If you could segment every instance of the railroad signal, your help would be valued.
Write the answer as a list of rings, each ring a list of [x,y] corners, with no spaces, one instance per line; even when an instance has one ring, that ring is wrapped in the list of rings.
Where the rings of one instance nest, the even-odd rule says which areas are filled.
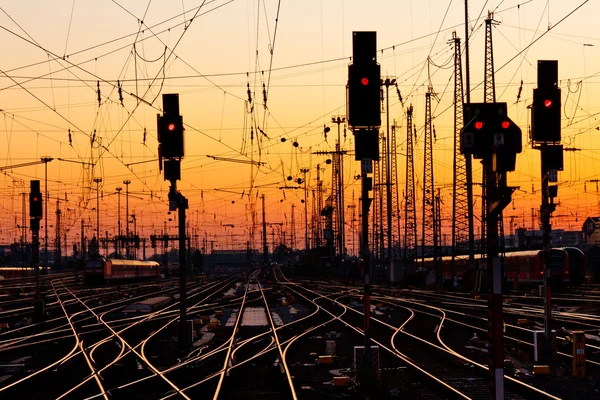
[[[180,158],[184,156],[183,125],[182,116],[178,115],[166,115],[158,116],[158,137],[161,155],[162,157],[167,159],[174,158]]]
[[[532,117],[532,141],[538,143],[557,142],[561,142],[561,92],[557,85],[558,77],[558,65],[556,60],[538,60],[538,88],[534,89],[533,94]]]
[[[376,60],[376,32],[353,32],[353,63],[348,66],[348,108],[347,112],[349,124],[355,128],[372,128],[381,126],[380,99],[380,91],[381,79],[380,66]]]
[[[522,131],[506,114],[506,103],[470,103],[469,108],[469,115],[474,117],[463,128],[461,132],[461,154],[471,154],[477,159],[482,159],[487,162],[494,164],[495,171],[500,172],[515,171],[516,155],[522,151]]]
[[[30,217],[35,218],[42,218],[43,214],[42,199],[42,194],[40,191],[40,180],[30,180],[30,192],[29,196],[30,204]]]

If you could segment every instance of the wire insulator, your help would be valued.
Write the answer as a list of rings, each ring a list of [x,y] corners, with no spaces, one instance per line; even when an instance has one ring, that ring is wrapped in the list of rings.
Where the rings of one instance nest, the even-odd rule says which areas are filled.
[[[118,87],[118,93],[120,102],[123,107],[124,105],[123,100],[122,87],[119,80],[117,81]]]
[[[68,129],[68,137],[70,146],[72,146],[72,136],[71,131],[72,130]]]
[[[252,94],[250,89],[249,82],[247,84],[247,88],[248,102],[249,102],[251,106],[252,104]]]
[[[99,106],[101,105],[101,92],[100,88],[99,79],[97,82],[97,98]]]

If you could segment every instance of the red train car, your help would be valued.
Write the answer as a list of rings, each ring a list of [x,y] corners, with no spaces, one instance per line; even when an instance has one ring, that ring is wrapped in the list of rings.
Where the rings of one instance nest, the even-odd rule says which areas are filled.
[[[569,273],[570,283],[572,286],[576,286],[581,285],[586,283],[586,270],[587,264],[585,255],[582,250],[575,247],[565,247],[561,249],[566,251],[568,255],[569,261]]]
[[[523,284],[537,284],[543,281],[543,250],[531,250],[527,251],[507,252],[504,259],[504,277],[509,282],[514,282],[517,272],[519,282]],[[563,249],[552,249],[550,253],[550,278],[553,283],[567,284],[570,283],[570,258],[568,252]],[[469,257],[466,255],[455,256],[454,263],[451,256],[446,256],[441,258],[442,276],[444,280],[451,280],[453,276],[459,280],[467,276],[473,276],[473,271],[469,269]],[[432,271],[434,267],[434,258],[426,258],[424,261],[418,260],[425,271]],[[483,271],[487,270],[486,260],[480,255],[476,255],[476,270]]]
[[[126,280],[133,280],[153,278],[159,277],[160,273],[160,266],[158,262],[152,261],[129,260],[101,258],[93,258],[85,261],[84,268],[84,276],[86,282],[104,282]]]

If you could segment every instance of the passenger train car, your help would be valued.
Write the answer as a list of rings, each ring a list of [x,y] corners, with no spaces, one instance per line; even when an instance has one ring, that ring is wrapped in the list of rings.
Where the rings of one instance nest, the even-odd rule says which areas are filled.
[[[517,276],[520,284],[541,284],[544,278],[543,263],[543,250],[529,250],[523,251],[509,252],[505,254],[504,263],[504,277],[507,282],[514,282]],[[570,283],[570,257],[568,252],[564,249],[552,249],[550,253],[550,278],[553,283],[565,285]],[[441,261],[442,275],[444,280],[451,280],[453,276],[460,280],[464,279],[473,280],[474,271],[469,269],[469,255],[460,255],[455,257],[454,264],[451,256],[441,257]],[[424,260],[417,259],[417,263],[426,270],[430,271],[434,269],[434,258],[427,258]],[[486,260],[479,255],[475,259],[478,271],[484,271],[487,269],[486,264]]]
[[[102,258],[93,258],[85,261],[84,268],[84,273],[85,281],[89,283],[98,282],[105,282],[131,280],[158,278],[160,275],[160,266],[158,262],[152,261],[146,261]]]
[[[570,284],[573,286],[578,286],[586,283],[586,269],[587,265],[585,255],[582,250],[575,247],[565,247],[561,249],[566,251],[568,255],[569,259],[569,268]]]

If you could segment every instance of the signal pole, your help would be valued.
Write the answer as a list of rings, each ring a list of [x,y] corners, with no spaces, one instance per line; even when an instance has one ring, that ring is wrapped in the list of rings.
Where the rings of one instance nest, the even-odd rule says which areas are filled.
[[[379,160],[379,153],[378,132],[381,125],[380,102],[380,81],[381,77],[380,66],[376,61],[376,32],[353,32],[353,63],[348,66],[348,105],[347,113],[349,125],[352,127],[355,138],[355,159],[361,161],[362,232],[361,254],[363,260],[364,280],[364,365],[362,373],[365,386],[367,390],[371,388],[376,375],[373,366],[370,332],[370,274],[368,232],[368,216],[370,204],[369,191],[373,189],[372,179],[368,175],[372,170],[372,160]]]
[[[42,200],[42,194],[40,191],[40,180],[32,180],[30,183],[30,228],[32,232],[32,264],[35,269],[36,279],[36,287],[34,303],[34,318],[39,321],[42,317],[44,305],[43,301],[41,298],[39,276],[39,235],[40,221],[43,215]]]
[[[472,118],[461,131],[461,154],[471,154],[477,159],[482,159],[485,175],[486,192],[488,197],[486,204],[487,252],[488,307],[489,365],[491,398],[497,400],[504,399],[504,365],[502,299],[502,264],[499,255],[498,224],[502,211],[510,202],[512,193],[516,188],[506,186],[506,172],[515,170],[516,154],[522,152],[522,132],[506,115],[506,103],[480,103],[468,105],[468,113]]]
[[[180,309],[178,343],[179,349],[184,352],[189,346],[191,338],[187,329],[186,308],[187,303],[186,280],[187,269],[186,260],[186,210],[188,206],[188,200],[176,189],[177,181],[181,179],[181,161],[184,156],[184,131],[182,118],[179,114],[179,101],[178,94],[163,94],[163,103],[164,115],[157,115],[157,122],[159,146],[159,166],[162,171],[164,165],[164,179],[170,181],[169,197],[169,211],[178,210],[179,236],[179,295]],[[127,181],[123,183],[127,185],[131,182]],[[127,217],[129,214],[127,209]]]
[[[557,182],[557,171],[563,171],[563,146],[559,144],[561,140],[561,92],[558,86],[558,62],[554,60],[538,60],[538,87],[533,92],[532,121],[532,141],[535,149],[540,150],[541,162],[542,195],[540,212],[543,234],[542,238],[543,246],[544,323],[546,343],[545,352],[545,360],[549,366],[553,366],[554,362],[553,339],[551,324],[552,320],[550,252],[551,215],[557,206],[552,200],[557,196],[558,186],[554,185],[550,186],[548,182]]]

